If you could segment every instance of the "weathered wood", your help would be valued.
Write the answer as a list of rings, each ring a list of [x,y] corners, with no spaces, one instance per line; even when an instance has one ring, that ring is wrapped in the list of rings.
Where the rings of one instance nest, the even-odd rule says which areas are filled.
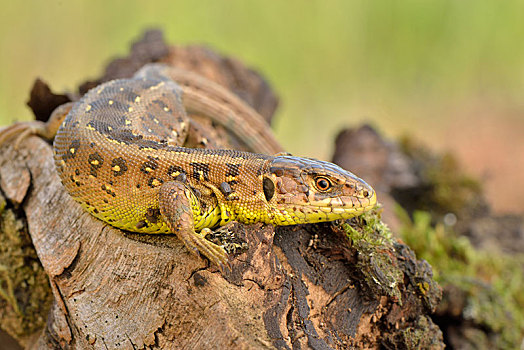
[[[247,244],[247,250],[232,259],[232,270],[222,275],[202,259],[190,254],[175,236],[130,234],[110,227],[86,213],[65,192],[55,171],[50,145],[33,136],[17,152],[11,148],[3,150],[0,163],[17,165],[2,168],[2,177],[11,172],[29,171],[32,182],[22,206],[36,251],[51,284],[54,300],[46,328],[33,348],[55,347],[76,349],[179,348],[308,348],[321,349],[378,344],[386,340],[400,342],[400,331],[418,326],[421,332],[428,332],[427,339],[439,345],[440,333],[424,315],[433,309],[438,299],[437,286],[430,280],[432,272],[422,263],[417,261],[406,246],[386,244],[373,250],[372,245],[354,242],[353,246],[329,224],[279,228],[273,246],[273,227],[260,225],[247,226],[238,224],[228,228]],[[377,264],[385,256],[395,269],[393,274],[388,267]],[[424,293],[418,292],[420,281],[433,283]]]

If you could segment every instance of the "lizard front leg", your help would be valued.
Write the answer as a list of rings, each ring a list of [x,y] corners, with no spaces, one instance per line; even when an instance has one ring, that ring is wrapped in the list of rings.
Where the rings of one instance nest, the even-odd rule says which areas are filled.
[[[207,257],[210,261],[218,266],[222,271],[228,264],[228,258],[227,254],[223,248],[209,241],[204,238],[205,234],[210,229],[203,229],[200,234],[195,231],[194,226],[193,208],[196,204],[191,202],[190,197],[192,193],[190,188],[186,185],[178,181],[172,181],[162,185],[159,191],[159,209],[164,221],[168,225],[172,232],[176,234],[180,240],[182,240],[187,248],[194,253],[200,253]]]

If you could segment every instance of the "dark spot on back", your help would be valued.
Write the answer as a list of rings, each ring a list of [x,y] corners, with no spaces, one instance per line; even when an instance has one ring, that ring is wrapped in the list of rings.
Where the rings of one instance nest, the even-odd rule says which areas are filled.
[[[141,135],[137,135],[133,134],[132,130],[128,129],[117,129],[107,135],[110,139],[121,142],[127,144],[131,144],[137,142],[137,141],[142,139],[144,137]]]
[[[158,167],[158,161],[153,158],[149,156],[148,155],[149,160],[143,163],[140,169],[143,172],[147,174],[148,173],[157,169]]]
[[[79,147],[80,149],[80,140],[76,139],[77,140],[73,140],[69,146],[66,151],[63,155],[62,158],[64,161],[70,159],[75,158],[75,157],[78,152]]]
[[[99,168],[103,165],[104,160],[103,159],[98,152],[96,152],[94,153],[89,155],[88,160],[89,163],[92,167]]]
[[[170,177],[175,178],[181,174],[187,175],[186,174],[183,168],[179,166],[175,165],[171,165],[170,167],[169,165],[168,171],[167,173]]]
[[[205,163],[193,162],[189,164],[192,166],[192,177],[197,180],[201,180],[200,179],[201,174],[202,176],[205,181],[209,181],[209,175],[210,169],[209,164]]]
[[[142,149],[149,148],[157,150],[159,149],[163,149],[167,146],[167,142],[160,142],[144,139],[138,139],[134,142],[138,145],[139,149]]]
[[[124,159],[121,157],[120,157],[112,160],[111,167],[114,176],[120,176],[122,175],[128,170],[125,159]]]
[[[241,165],[242,164],[236,164],[226,163],[227,170],[226,171],[225,176],[230,176],[235,177],[239,175],[239,169]]]
[[[162,109],[166,108],[170,108],[169,107],[168,105],[164,103],[165,102],[159,99],[157,99],[150,102],[153,104],[155,104]]]
[[[151,188],[155,188],[161,185],[164,181],[161,179],[153,177],[152,177],[148,180],[148,184]]]
[[[105,135],[108,135],[111,131],[112,133],[113,128],[110,124],[102,120],[96,119],[89,121],[86,126],[93,128],[97,131]]]
[[[90,167],[90,174],[95,177],[97,177],[97,170],[101,167],[102,167],[104,161],[103,159],[98,152],[97,152],[90,154],[88,157],[88,163]]]

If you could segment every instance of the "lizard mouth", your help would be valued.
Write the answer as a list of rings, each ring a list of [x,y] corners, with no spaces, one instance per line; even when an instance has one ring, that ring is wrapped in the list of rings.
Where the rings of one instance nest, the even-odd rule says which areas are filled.
[[[377,197],[375,192],[373,191],[371,195],[367,197],[349,197],[345,200],[340,198],[335,198],[330,201],[328,205],[323,202],[316,206],[315,203],[308,203],[307,206],[317,211],[339,215],[343,218],[347,215],[354,216],[370,210],[376,206],[377,201]],[[305,204],[300,206],[306,206]]]
[[[345,205],[328,205],[324,201],[317,204],[313,203],[300,203],[289,205],[276,209],[274,217],[275,222],[280,225],[287,225],[311,223],[324,222],[351,218],[364,213],[374,208],[377,203],[376,193],[374,191],[369,197],[363,198],[352,197],[351,204]]]

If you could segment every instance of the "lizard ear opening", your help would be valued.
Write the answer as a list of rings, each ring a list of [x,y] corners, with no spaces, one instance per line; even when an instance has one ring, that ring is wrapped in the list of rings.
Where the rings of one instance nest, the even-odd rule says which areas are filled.
[[[275,188],[273,181],[268,177],[264,177],[263,182],[263,189],[266,200],[267,201],[269,202],[272,198],[274,194]]]

